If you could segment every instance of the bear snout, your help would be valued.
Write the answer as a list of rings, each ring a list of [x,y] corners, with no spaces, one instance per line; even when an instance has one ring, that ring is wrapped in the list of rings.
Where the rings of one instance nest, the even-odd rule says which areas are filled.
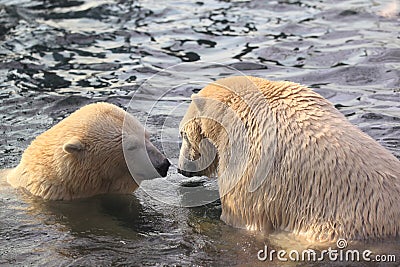
[[[171,164],[167,158],[165,158],[161,164],[157,166],[155,166],[155,167],[157,171],[162,177],[166,177],[168,170]]]
[[[146,149],[147,153],[152,165],[157,172],[157,173],[163,177],[165,177],[169,168],[171,164],[165,156],[153,145],[150,141],[146,140]]]

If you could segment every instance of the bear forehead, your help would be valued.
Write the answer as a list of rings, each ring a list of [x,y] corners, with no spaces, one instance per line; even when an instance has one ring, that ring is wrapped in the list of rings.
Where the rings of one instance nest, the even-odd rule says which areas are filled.
[[[142,131],[143,128],[138,120],[122,109],[112,104],[100,102],[98,103],[90,104],[79,109],[47,131],[47,132],[59,137],[61,136],[66,137],[61,139],[69,138],[70,136],[75,135],[80,137],[98,135],[96,136],[102,137],[122,135],[123,131],[130,132],[137,132],[138,130]]]
[[[135,134],[140,136],[144,133],[145,137],[149,139],[149,134],[142,125],[139,120],[121,108],[111,104],[103,102],[98,102],[100,103],[91,104],[82,108],[78,111],[83,113],[84,112],[88,114],[86,120],[88,121],[87,124],[92,126],[94,129],[102,127],[106,132],[108,128],[109,129],[118,130],[118,133]]]
[[[121,108],[112,104],[107,103],[103,102],[98,103],[90,104],[81,108],[73,113],[68,117],[64,120],[66,124],[74,125],[84,128],[90,126],[96,126],[94,125],[99,124],[104,127],[108,125],[113,128],[116,127],[120,128],[133,129],[142,128],[141,123],[133,116]]]
[[[112,118],[118,120],[123,120],[125,116],[127,113],[122,109],[112,104],[107,103],[103,102],[99,102],[99,103],[90,104],[81,108],[73,113],[71,117],[75,116],[79,116],[80,119],[85,119],[106,118]]]

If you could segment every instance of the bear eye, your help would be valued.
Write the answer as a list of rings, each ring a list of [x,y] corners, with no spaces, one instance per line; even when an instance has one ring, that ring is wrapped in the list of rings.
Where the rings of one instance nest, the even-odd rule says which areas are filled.
[[[183,139],[188,140],[188,137],[186,132],[181,132],[180,134]]]
[[[138,142],[130,135],[124,134],[123,137],[123,145],[125,148],[126,149],[130,151],[137,149],[139,146]]]

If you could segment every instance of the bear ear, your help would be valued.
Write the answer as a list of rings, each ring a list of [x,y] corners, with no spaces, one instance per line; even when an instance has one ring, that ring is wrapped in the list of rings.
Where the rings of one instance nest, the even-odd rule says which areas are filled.
[[[208,100],[204,97],[200,96],[197,94],[193,94],[191,97],[192,101],[195,105],[199,111],[204,111],[206,104],[206,100]]]
[[[83,145],[79,139],[80,138],[74,137],[73,136],[70,140],[63,145],[63,150],[67,153],[74,154],[79,152],[83,150]]]

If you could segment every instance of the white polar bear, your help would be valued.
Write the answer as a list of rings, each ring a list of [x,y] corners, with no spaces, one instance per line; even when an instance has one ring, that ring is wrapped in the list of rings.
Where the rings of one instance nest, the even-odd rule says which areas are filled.
[[[400,232],[400,161],[374,140],[354,126],[328,101],[318,94],[303,86],[290,82],[275,82],[248,76],[219,79],[195,94],[180,127],[183,138],[178,167],[181,173],[187,176],[198,175],[217,175],[222,206],[221,219],[232,226],[268,232],[275,230],[289,231],[312,241],[331,242],[340,238],[353,239],[377,238],[398,236]]]
[[[106,103],[95,103],[83,107],[37,137],[23,153],[21,161],[17,167],[6,172],[7,180],[13,187],[24,188],[32,194],[46,199],[57,200],[69,200],[107,193],[131,193],[136,189],[141,180],[162,176],[166,176],[170,163],[150,141],[145,129],[138,120],[117,106]]]

